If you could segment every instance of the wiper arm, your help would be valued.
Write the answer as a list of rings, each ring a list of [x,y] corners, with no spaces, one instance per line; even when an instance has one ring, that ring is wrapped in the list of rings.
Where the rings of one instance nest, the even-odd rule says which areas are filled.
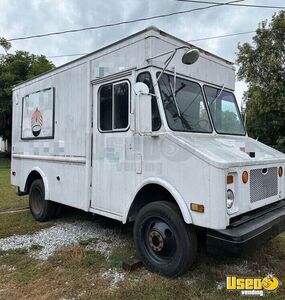
[[[166,92],[162,91],[162,92],[167,100],[168,101],[167,106],[171,106],[169,107],[172,111],[172,117],[175,118],[173,117],[179,118],[184,128],[187,128],[188,130],[192,130],[192,129],[188,122],[184,117],[185,116],[181,115],[179,117],[178,112],[176,116],[175,107],[176,109],[176,111],[179,112],[176,107],[174,101],[171,101],[170,98],[172,95],[167,94]]]
[[[183,127],[189,129],[187,130],[191,130],[192,129],[188,122],[181,113],[177,102],[176,95],[179,92],[183,89],[184,89],[186,85],[182,83],[181,82],[181,87],[179,87],[174,93],[174,90],[172,86],[171,82],[169,82],[173,98],[178,114],[179,118],[180,119],[183,126]]]
[[[183,89],[187,86],[182,82],[180,87],[176,90],[175,94],[177,94]]]
[[[222,88],[219,93],[214,99],[211,103],[210,106],[212,106],[212,105],[220,96],[224,90],[225,86],[225,84],[223,84]]]
[[[178,115],[181,119],[181,113],[179,108],[178,105],[175,93],[173,88],[171,82],[169,82],[170,84],[171,91],[175,105],[178,113]]]

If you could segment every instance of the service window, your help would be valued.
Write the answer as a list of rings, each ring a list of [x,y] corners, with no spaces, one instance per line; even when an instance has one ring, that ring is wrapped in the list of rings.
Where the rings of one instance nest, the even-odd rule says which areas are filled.
[[[54,138],[54,101],[55,103],[54,94],[54,88],[49,88],[47,89],[30,94],[23,97],[22,108],[22,118],[21,139],[49,139]]]
[[[129,118],[130,96],[130,87],[127,81],[117,83],[113,83],[102,86],[99,91],[99,127],[101,131],[119,131],[126,130],[129,125]]]

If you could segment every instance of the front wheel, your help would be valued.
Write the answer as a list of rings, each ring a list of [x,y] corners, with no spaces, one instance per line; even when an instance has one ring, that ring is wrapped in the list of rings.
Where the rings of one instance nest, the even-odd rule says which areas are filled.
[[[166,201],[158,201],[146,205],[139,213],[136,219],[134,227],[134,240],[139,255],[144,265],[151,271],[170,277],[175,277],[184,273],[193,263],[196,257],[197,249],[197,239],[195,231],[190,227],[185,224],[178,207],[174,204]]]

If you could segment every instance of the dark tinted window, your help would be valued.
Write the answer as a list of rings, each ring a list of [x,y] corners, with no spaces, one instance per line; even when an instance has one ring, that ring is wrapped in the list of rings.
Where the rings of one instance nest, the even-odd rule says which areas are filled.
[[[101,88],[100,91],[100,129],[105,131],[108,130],[112,130],[112,85],[110,84],[111,85],[106,85]]]
[[[125,81],[124,83],[116,84],[114,86],[114,129],[123,129],[128,127],[129,106],[129,92],[128,85]]]
[[[161,126],[161,120],[158,107],[157,101],[155,96],[152,96],[152,130],[155,131],[159,130]],[[148,86],[150,93],[154,94],[154,90],[151,76],[149,72],[142,72],[144,73],[140,73],[137,77],[137,82],[142,82],[146,84]]]
[[[125,129],[128,127],[129,119],[129,86],[127,82],[120,82],[122,83],[107,84],[109,85],[102,86],[99,93],[100,113],[99,120],[100,118],[100,129],[103,131],[108,131],[121,129]]]

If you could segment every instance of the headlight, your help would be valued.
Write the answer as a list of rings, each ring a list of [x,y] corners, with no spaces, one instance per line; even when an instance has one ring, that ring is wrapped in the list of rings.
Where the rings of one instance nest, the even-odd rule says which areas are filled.
[[[234,202],[234,194],[232,190],[228,189],[227,192],[227,208],[229,209],[233,206]]]

